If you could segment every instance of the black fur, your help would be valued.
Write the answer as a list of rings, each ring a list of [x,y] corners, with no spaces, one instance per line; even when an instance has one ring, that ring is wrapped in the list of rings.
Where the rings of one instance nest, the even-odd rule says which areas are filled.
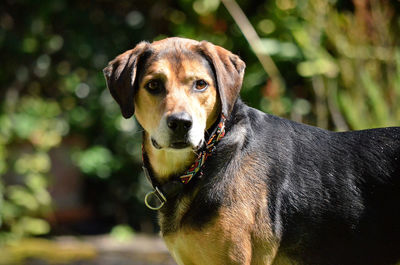
[[[177,204],[183,196],[189,196],[195,187],[199,189],[190,209],[182,220],[182,225],[192,226],[200,229],[214,218],[220,207],[228,207],[234,202],[227,193],[229,189],[235,186],[235,174],[243,165],[242,158],[251,154],[257,166],[251,169],[256,176],[245,180],[249,189],[256,187],[265,187],[268,191],[268,209],[261,209],[268,212],[273,232],[281,240],[278,254],[283,253],[298,264],[317,265],[334,265],[359,264],[367,265],[394,264],[400,260],[400,127],[385,128],[341,133],[332,132],[269,115],[249,107],[242,103],[239,98],[235,103],[232,113],[228,119],[226,135],[218,144],[216,151],[203,168],[204,176],[185,186],[182,194],[172,200],[161,210],[165,217],[164,224],[173,223],[171,219]],[[176,227],[166,227],[164,233],[172,232]]]

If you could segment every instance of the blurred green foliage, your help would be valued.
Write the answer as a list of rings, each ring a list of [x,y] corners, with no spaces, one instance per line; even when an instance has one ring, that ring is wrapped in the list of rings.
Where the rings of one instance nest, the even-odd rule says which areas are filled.
[[[47,190],[48,178],[51,163],[48,153],[50,149],[60,144],[62,137],[68,133],[68,123],[63,119],[59,117],[61,111],[57,103],[53,100],[44,100],[38,97],[22,96],[18,98],[8,93],[7,99],[2,106],[0,117],[0,142],[1,158],[0,162],[1,188],[1,225],[0,242],[19,238],[27,234],[38,235],[48,233],[50,229],[48,224],[40,218],[50,210],[51,198]]]
[[[269,82],[266,74],[228,12],[219,0],[137,1],[88,1],[45,0],[39,2],[31,0],[4,0],[0,13],[0,46],[1,50],[0,89],[0,241],[48,233],[51,229],[44,219],[52,209],[48,187],[52,180],[50,170],[55,164],[50,155],[52,150],[65,146],[88,186],[97,192],[89,199],[100,216],[111,216],[116,224],[121,223],[130,224],[136,229],[143,229],[145,223],[155,223],[154,213],[146,210],[142,202],[142,195],[149,188],[141,171],[141,128],[134,119],[124,120],[106,88],[101,69],[114,57],[142,40],[155,40],[170,36],[180,36],[200,40],[205,39],[222,46],[241,56],[247,66],[241,97],[251,106],[298,121],[334,130],[359,129],[400,124],[400,49],[399,45],[400,5],[399,1],[371,0],[308,0],[238,1],[260,36],[264,47],[262,52],[272,56],[286,82],[286,91],[280,91]],[[112,232],[118,237],[124,237],[132,232],[122,225]]]

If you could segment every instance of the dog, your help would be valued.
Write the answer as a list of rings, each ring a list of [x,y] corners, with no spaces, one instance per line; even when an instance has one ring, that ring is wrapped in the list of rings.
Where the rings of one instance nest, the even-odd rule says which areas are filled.
[[[161,233],[171,254],[179,265],[219,265],[223,264],[258,265],[264,264],[349,265],[361,264],[366,265],[394,264],[400,260],[400,127],[383,128],[348,132],[333,132],[284,119],[261,112],[244,104],[238,97],[246,65],[238,56],[223,48],[204,41],[200,42],[182,38],[169,38],[152,43],[143,42],[112,60],[103,71],[111,94],[119,105],[123,116],[128,119],[134,114],[143,129],[143,155],[144,169],[155,190],[146,197],[146,205],[158,210]],[[150,197],[161,201],[155,206]]]

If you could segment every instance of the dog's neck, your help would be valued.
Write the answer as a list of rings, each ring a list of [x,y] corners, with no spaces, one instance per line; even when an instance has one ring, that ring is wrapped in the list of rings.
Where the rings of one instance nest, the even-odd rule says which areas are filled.
[[[196,156],[192,149],[175,150],[157,149],[152,145],[150,138],[145,131],[143,139],[143,147],[146,154],[147,154],[150,165],[155,177],[159,183],[163,183],[167,181],[170,177],[184,172],[190,165],[194,163]]]

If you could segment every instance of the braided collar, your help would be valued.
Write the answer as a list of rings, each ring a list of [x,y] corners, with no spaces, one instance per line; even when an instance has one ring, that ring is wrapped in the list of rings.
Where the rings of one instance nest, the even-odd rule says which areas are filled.
[[[215,145],[220,139],[224,137],[225,133],[225,120],[226,120],[224,116],[222,116],[220,122],[211,136],[208,141],[204,150],[200,152],[194,163],[183,175],[179,177],[181,182],[184,184],[188,184],[193,177],[199,172],[202,173],[200,170],[201,168],[204,164],[207,158],[212,155],[213,150],[215,149]]]
[[[211,134],[206,144],[202,149],[198,155],[195,161],[184,173],[184,174],[163,185],[159,185],[155,178],[148,168],[149,163],[148,159],[142,144],[142,151],[143,169],[146,177],[152,185],[154,190],[149,192],[145,197],[145,203],[147,207],[153,210],[160,210],[167,200],[168,194],[171,193],[175,194],[182,184],[186,185],[194,178],[199,175],[203,174],[201,170],[206,161],[212,154],[216,147],[217,142],[221,140],[225,135],[225,123],[226,119],[221,113],[221,117],[220,121]],[[157,206],[152,206],[149,202],[151,196],[155,196],[159,200],[160,204]]]

